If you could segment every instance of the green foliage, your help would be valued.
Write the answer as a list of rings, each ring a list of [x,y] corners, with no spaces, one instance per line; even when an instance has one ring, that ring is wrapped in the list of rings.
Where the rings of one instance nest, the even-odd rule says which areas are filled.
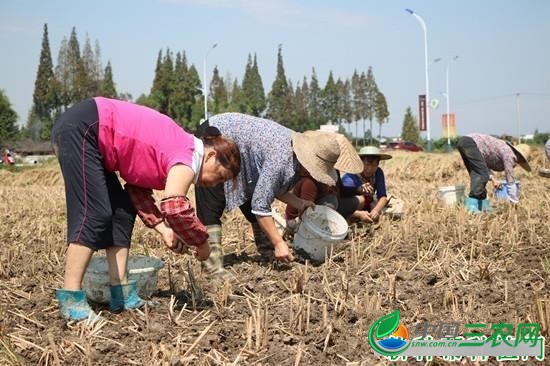
[[[351,94],[351,83],[347,78],[344,82],[339,78],[336,84],[337,92],[337,118],[339,126],[343,123],[351,123],[353,119],[353,114]]]
[[[419,132],[417,121],[412,113],[412,109],[409,105],[406,110],[403,122],[401,137],[403,140],[412,142],[416,143],[420,141]]]
[[[318,129],[320,125],[324,124],[326,121],[323,114],[322,105],[322,92],[319,86],[318,79],[316,73],[315,68],[312,68],[312,73],[311,80],[309,88],[308,107],[309,113],[310,125],[312,129]]]
[[[382,124],[388,122],[389,113],[387,105],[386,99],[383,93],[377,90],[375,101],[375,118],[379,125],[379,129],[378,138],[380,138],[381,134]]]
[[[294,93],[292,113],[293,126],[295,131],[304,131],[310,129],[310,121],[308,115],[308,100],[309,88],[307,82],[305,76],[301,86],[297,85],[295,93]]]
[[[188,68],[185,53],[181,54],[179,51],[176,56],[172,81],[173,82],[171,94],[168,96],[169,100],[169,110],[168,112],[171,117],[182,126],[189,122],[190,114],[190,108],[193,106],[187,103],[187,94],[185,82],[188,72]]]
[[[166,54],[162,58],[162,51],[159,51],[153,84],[151,91],[151,96],[154,103],[155,109],[162,113],[167,114],[169,113],[169,108],[170,96],[173,90],[174,68],[171,51],[167,48]]]
[[[233,112],[246,113],[247,106],[246,105],[246,100],[237,79],[235,79],[232,86],[230,96],[230,100],[228,110],[229,111]]]
[[[375,116],[376,108],[376,98],[378,94],[378,89],[371,66],[369,66],[366,77],[363,82],[366,95],[364,101],[366,104],[366,113],[365,118],[369,120],[370,127],[369,128],[369,141],[371,140],[373,135],[372,130],[372,121]]]
[[[99,95],[102,90],[102,67],[99,60],[96,57],[92,49],[90,40],[88,36],[86,36],[86,40],[82,52],[82,62],[85,74],[83,78],[83,98],[90,97]],[[111,76],[111,82],[112,80],[112,74]]]
[[[14,139],[18,133],[18,129],[16,123],[18,118],[17,113],[13,109],[10,102],[8,97],[5,94],[3,90],[0,90],[0,143],[5,141]]]
[[[536,130],[534,134],[534,136],[533,143],[537,145],[543,145],[547,142],[546,141],[550,139],[550,133],[546,132],[547,133],[540,133]]]
[[[212,98],[212,105],[211,112],[214,114],[218,114],[226,111],[228,107],[228,95],[226,87],[223,78],[219,74],[218,68],[215,66],[210,86],[210,93],[209,93]]]
[[[48,35],[48,29],[47,24],[44,24],[44,28],[42,41],[42,45],[37,73],[35,82],[35,86],[33,96],[33,108],[36,114],[40,119],[47,120],[52,120],[52,113],[56,103],[55,88],[55,82],[53,70],[53,64],[50,49]]]
[[[325,87],[322,92],[322,112],[325,120],[333,123],[337,123],[338,117],[337,118],[338,98],[337,89],[332,72],[330,71]]]
[[[242,90],[244,101],[246,108],[246,113],[256,116],[261,116],[266,108],[266,101],[264,89],[258,67],[256,54],[254,57],[253,62],[250,54],[249,54],[242,85]]]
[[[448,147],[447,146],[447,140],[446,136],[436,140],[432,140],[432,149],[438,151],[443,151],[441,152],[447,151]],[[450,139],[451,147],[452,150],[456,149],[456,146],[458,141],[458,137],[454,137]]]
[[[287,126],[291,123],[291,118],[292,96],[291,98],[292,89],[289,85],[285,75],[282,54],[282,46],[279,44],[278,52],[277,73],[268,97],[268,104],[267,115],[270,119],[274,120],[283,125]]]
[[[110,61],[108,61],[104,73],[104,77],[101,84],[101,90],[99,94],[100,95],[104,97],[111,98],[117,98],[118,93],[117,93],[112,73],[112,69]]]

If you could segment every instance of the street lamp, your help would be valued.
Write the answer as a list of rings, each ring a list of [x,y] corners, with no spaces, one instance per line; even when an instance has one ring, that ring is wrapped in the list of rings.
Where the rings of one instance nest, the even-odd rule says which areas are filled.
[[[203,84],[204,104],[204,118],[205,122],[208,118],[207,105],[208,92],[206,78],[206,64],[207,58],[211,50],[212,50],[217,47],[217,43],[216,43],[211,46],[211,47],[207,52],[204,58],[203,63]]]
[[[447,137],[447,147],[448,151],[451,151],[450,134],[450,105],[449,82],[449,69],[451,61],[455,61],[460,57],[455,55],[452,59],[447,62],[445,72],[445,76],[446,84],[445,91],[444,95],[446,99],[446,111]],[[442,60],[442,58],[438,58],[434,60],[434,63],[438,62]]]
[[[428,151],[431,151],[432,145],[431,141],[430,126],[430,116],[428,104],[429,104],[429,85],[428,62],[428,51],[427,34],[427,30],[426,25],[423,19],[416,13],[410,9],[405,9],[408,13],[412,15],[418,20],[422,27],[424,34],[425,71],[425,80],[426,88],[425,86],[426,102],[427,106],[426,107],[426,125],[427,135]]]

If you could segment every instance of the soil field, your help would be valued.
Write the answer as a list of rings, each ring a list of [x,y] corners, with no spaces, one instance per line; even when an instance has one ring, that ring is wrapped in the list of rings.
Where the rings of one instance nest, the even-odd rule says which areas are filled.
[[[54,290],[62,285],[64,261],[66,222],[63,183],[56,163],[18,172],[0,171],[0,365],[377,365],[394,364],[374,355],[368,341],[368,331],[374,320],[398,308],[404,325],[412,332],[417,324],[446,322],[469,323],[540,323],[545,336],[550,337],[550,180],[516,168],[515,172],[521,183],[521,204],[495,203],[494,212],[481,215],[468,215],[461,207],[444,207],[436,200],[437,187],[455,184],[468,184],[469,180],[458,154],[396,153],[394,159],[382,163],[388,185],[388,192],[406,201],[406,213],[400,221],[384,217],[374,226],[352,226],[347,240],[335,249],[324,265],[296,262],[286,265],[262,262],[257,255],[247,222],[238,210],[227,214],[223,226],[226,269],[234,276],[228,283],[209,282],[196,259],[167,252],[156,234],[137,221],[134,231],[132,253],[156,256],[167,262],[159,274],[158,290],[152,296],[160,304],[157,308],[113,314],[104,306],[93,304],[106,320],[93,325],[66,323],[59,315]],[[488,362],[475,362],[468,359],[453,363],[434,358],[430,365],[462,364],[499,364],[491,357]],[[533,168],[535,172],[543,165],[542,149],[534,152]],[[550,347],[547,343],[546,361],[529,360],[512,364],[550,364]],[[395,364],[426,364],[415,359]]]

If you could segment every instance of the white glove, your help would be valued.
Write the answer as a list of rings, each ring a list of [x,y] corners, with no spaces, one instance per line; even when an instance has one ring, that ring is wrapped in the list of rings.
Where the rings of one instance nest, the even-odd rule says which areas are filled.
[[[513,184],[507,183],[506,185],[506,189],[509,199],[512,203],[517,204],[519,201],[517,189],[517,186],[515,182],[511,183]]]

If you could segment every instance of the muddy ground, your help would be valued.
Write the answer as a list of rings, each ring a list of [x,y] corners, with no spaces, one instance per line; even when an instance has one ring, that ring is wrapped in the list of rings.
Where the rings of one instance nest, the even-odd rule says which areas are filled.
[[[225,217],[224,229],[225,266],[234,278],[226,283],[209,281],[196,261],[188,256],[178,256],[164,249],[159,237],[139,223],[135,227],[133,253],[157,256],[167,263],[159,274],[158,290],[152,296],[159,304],[158,308],[113,314],[105,306],[93,304],[106,320],[93,326],[66,323],[58,313],[54,290],[62,285],[64,253],[65,213],[62,179],[55,164],[16,172],[0,171],[0,243],[0,365],[364,365],[391,364],[386,360],[375,357],[367,339],[368,330],[374,320],[398,308],[404,325],[411,331],[421,322],[506,323],[539,322],[548,338],[549,291],[550,261],[550,180],[515,169],[521,182],[522,198],[517,208],[498,202],[493,213],[471,216],[458,207],[443,207],[436,199],[436,187],[469,182],[458,154],[397,153],[395,158],[383,163],[390,192],[406,201],[406,214],[402,220],[391,220],[385,216],[376,226],[352,226],[348,239],[334,250],[329,260],[322,265],[300,262],[284,265],[262,262],[256,253],[248,225],[240,213],[232,212]],[[436,359],[430,364],[498,364],[493,358],[487,363],[477,363],[467,360],[451,363]],[[542,152],[536,151],[533,165],[535,172],[542,164]],[[532,359],[511,364],[545,364]],[[397,364],[426,364],[411,360]]]

